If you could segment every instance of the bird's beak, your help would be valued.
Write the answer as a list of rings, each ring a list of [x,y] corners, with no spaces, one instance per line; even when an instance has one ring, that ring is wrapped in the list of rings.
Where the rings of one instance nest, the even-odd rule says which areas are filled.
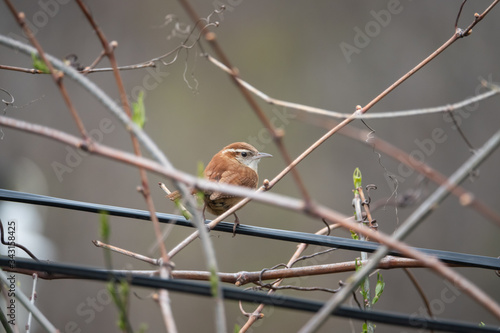
[[[262,153],[260,152],[254,156],[254,159],[260,159],[266,157],[272,157],[272,155],[267,153]]]

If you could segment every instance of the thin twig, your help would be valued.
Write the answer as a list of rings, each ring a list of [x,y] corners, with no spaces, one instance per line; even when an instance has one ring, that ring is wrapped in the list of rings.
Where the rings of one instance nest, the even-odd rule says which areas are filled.
[[[266,289],[275,291],[278,290],[287,290],[308,291],[319,291],[331,293],[336,293],[340,291],[340,287],[336,289],[321,287],[305,287],[289,285],[284,285],[274,286],[270,284],[266,284],[260,285],[260,283],[256,283],[259,287],[259,289]]]
[[[16,242],[9,242],[5,240],[5,236],[4,232],[3,225],[2,221],[0,219],[0,242],[4,245],[8,246],[12,246],[17,247],[21,249],[33,259],[37,261],[38,261],[38,258],[28,249],[24,246]]]
[[[93,240],[92,243],[97,247],[105,248],[118,253],[143,261],[156,266],[159,266],[161,262],[160,260],[152,258],[139,254],[114,246],[107,244],[97,240]]]
[[[18,67],[16,66],[0,65],[0,70],[8,70],[22,72],[32,74],[49,74],[37,69],[29,68]],[[149,61],[144,63],[122,66],[118,66],[118,70],[122,71],[129,70],[133,70],[151,67],[156,67],[154,62]],[[77,71],[83,74],[87,74],[105,72],[109,72],[113,71],[113,68],[90,68],[90,66],[85,68]]]
[[[33,273],[32,278],[33,276],[33,280],[32,293],[30,299],[31,304],[34,306],[36,298],[37,298],[36,287],[37,287],[38,275],[37,273]],[[30,333],[32,318],[33,316],[31,312],[29,312],[26,327],[26,333]]]
[[[151,68],[157,67],[155,63],[151,61],[147,61],[139,64],[128,65],[122,66],[118,66],[117,69],[121,71],[129,70],[133,70],[152,67]],[[90,74],[93,73],[108,72],[113,70],[113,68],[86,68],[80,72],[83,73]]]
[[[102,59],[106,56],[107,56],[106,51],[103,49],[96,59],[92,62],[92,64],[85,68],[84,69],[82,72],[86,74],[90,72],[89,71],[93,70]],[[119,66],[112,66],[111,70],[113,71]],[[116,46],[116,44],[112,44],[115,46]]]
[[[17,67],[17,66],[0,65],[0,70],[8,70],[22,72],[33,74],[47,74],[42,71],[38,70],[39,69]]]
[[[500,86],[490,84],[488,87],[490,90],[486,92],[449,105],[408,110],[373,113],[358,114],[353,117],[356,119],[378,119],[402,117],[414,116],[449,112],[450,110],[457,110],[474,103],[487,99],[500,93]],[[289,109],[300,111],[311,114],[333,118],[344,119],[352,117],[352,113],[344,113],[287,101],[271,97],[242,79],[238,75],[237,80],[242,86],[264,101],[272,105],[282,106]],[[210,55],[206,55],[207,60],[226,73],[230,73],[230,69],[222,63]]]
[[[191,216],[189,212],[185,206],[179,201],[179,202],[175,204],[179,206],[178,207],[181,211],[183,216],[187,217],[191,217]],[[162,190],[166,193],[167,193],[167,196],[173,193],[167,188],[165,184],[160,182],[159,185]]]
[[[290,268],[294,266],[296,263],[301,261],[304,260],[310,259],[315,257],[318,256],[329,253],[333,251],[337,250],[337,248],[329,248],[329,249],[317,252],[310,255],[305,255],[298,258],[294,261],[290,263]],[[330,231],[330,227],[326,230]],[[316,233],[319,234],[324,234],[323,232],[321,233]]]
[[[435,318],[431,308],[430,303],[424,292],[422,287],[421,286],[413,273],[407,268],[403,268],[403,270],[409,278],[412,283],[415,287],[417,291],[425,305],[428,313],[431,318]],[[433,333],[433,330],[431,330],[430,333]]]
[[[362,187],[361,187],[357,189],[361,202],[362,207],[363,205],[363,210],[365,211],[366,215],[366,219],[370,228],[376,228],[376,222],[372,217],[369,206],[369,202],[366,198]]]
[[[8,101],[3,99],[1,99],[2,102],[8,106],[14,104],[15,99],[13,95],[8,91],[2,88],[0,88],[0,90],[7,94],[11,99],[12,100]]]
[[[495,0],[482,12],[484,13],[478,14],[476,13],[474,16],[474,22],[470,23],[468,27],[464,29],[462,34],[459,35],[460,38],[466,37],[470,35],[472,32],[473,27],[475,27],[480,21],[484,19],[484,18],[500,1],[500,0]]]
[[[466,136],[464,132],[463,132],[454,115],[450,110],[449,114],[452,120],[455,127],[462,138],[468,147],[471,152],[474,153],[475,151],[474,147],[473,146]]]
[[[462,12],[464,6],[467,1],[468,0],[463,0],[463,1],[459,9],[459,11],[456,18],[455,25],[455,32],[458,28],[458,22]]]

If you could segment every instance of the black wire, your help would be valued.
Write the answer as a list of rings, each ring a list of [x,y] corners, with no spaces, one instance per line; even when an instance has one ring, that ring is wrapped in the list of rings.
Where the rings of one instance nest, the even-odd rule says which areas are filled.
[[[339,237],[319,235],[308,233],[260,227],[247,225],[239,225],[236,230],[237,234],[273,239],[298,243],[304,243],[360,252],[374,252],[379,248],[380,244],[373,242],[349,239]],[[109,215],[146,220],[150,220],[150,215],[148,211],[77,201],[40,195],[0,189],[0,200],[26,203],[97,213],[106,211]],[[500,258],[497,258],[430,249],[413,248],[433,256],[446,263],[479,268],[500,270]],[[157,213],[158,220],[163,223],[169,223],[189,227],[195,227],[182,216],[163,213]],[[213,229],[222,232],[233,233],[233,223],[221,222]],[[402,256],[401,254],[392,250],[389,254],[397,256]]]
[[[156,289],[165,289],[175,292],[180,292],[212,297],[210,283],[205,283],[183,280],[164,279],[157,277],[114,272],[102,269],[49,262],[35,261],[27,259],[16,259],[16,268],[46,272],[50,274],[64,274],[84,279],[104,281],[115,280],[124,280],[132,285]],[[475,332],[498,332],[498,328],[490,327],[478,327],[477,323],[472,324],[447,320],[419,317],[397,313],[377,311],[365,311],[344,306],[340,306],[332,315],[342,317],[413,328],[418,329],[431,329],[452,332],[468,333]],[[325,303],[307,299],[239,289],[234,287],[221,286],[224,299],[266,304],[289,309],[312,312],[318,312]],[[9,267],[9,257],[0,256],[0,267]]]

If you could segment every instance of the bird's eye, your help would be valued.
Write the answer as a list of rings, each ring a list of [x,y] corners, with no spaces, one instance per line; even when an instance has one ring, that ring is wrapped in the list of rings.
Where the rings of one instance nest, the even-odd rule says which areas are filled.
[[[244,157],[248,156],[247,155],[247,152],[241,152],[241,156]]]

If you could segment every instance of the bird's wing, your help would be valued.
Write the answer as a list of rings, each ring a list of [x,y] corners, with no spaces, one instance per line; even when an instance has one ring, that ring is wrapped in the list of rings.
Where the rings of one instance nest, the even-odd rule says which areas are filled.
[[[215,169],[210,169],[205,171],[205,176],[207,179],[221,183],[236,185],[247,187],[255,188],[258,181],[258,177],[256,173],[252,169],[248,168],[243,168],[239,167],[237,171],[232,168],[229,168],[223,171]],[[235,195],[227,194],[215,191],[215,192],[210,193],[210,200],[218,200],[216,199],[235,197]]]

